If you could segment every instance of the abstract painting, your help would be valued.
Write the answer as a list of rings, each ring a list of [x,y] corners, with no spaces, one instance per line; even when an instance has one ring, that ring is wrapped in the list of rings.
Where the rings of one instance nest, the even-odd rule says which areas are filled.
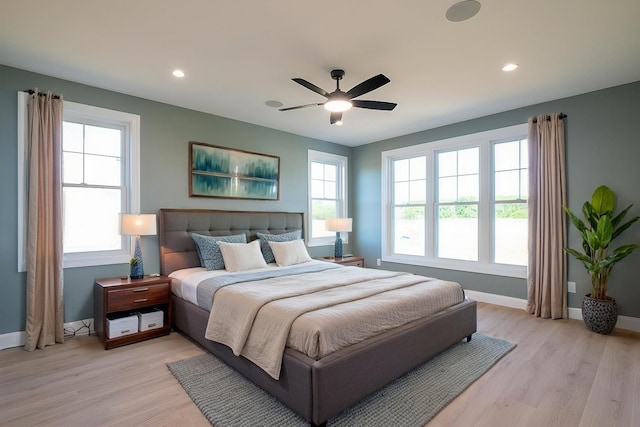
[[[189,153],[190,177],[189,188],[191,197],[206,197],[272,200],[279,200],[279,157],[196,142],[190,142]]]

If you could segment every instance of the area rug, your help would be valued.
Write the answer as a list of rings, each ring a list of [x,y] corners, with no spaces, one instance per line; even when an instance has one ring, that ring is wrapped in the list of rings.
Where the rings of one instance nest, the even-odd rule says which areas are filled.
[[[516,344],[476,333],[471,341],[459,343],[327,421],[327,426],[382,426],[421,427],[426,423],[513,348]],[[168,363],[168,367],[210,423],[216,427],[292,426],[309,426],[307,422],[274,398],[209,353],[205,353],[185,360]]]

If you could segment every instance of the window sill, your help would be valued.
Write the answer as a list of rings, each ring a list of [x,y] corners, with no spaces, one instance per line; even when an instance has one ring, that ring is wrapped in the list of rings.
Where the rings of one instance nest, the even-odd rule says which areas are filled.
[[[383,256],[382,261],[386,262],[426,267],[453,270],[491,275],[527,279],[527,267],[521,266],[516,266],[501,264],[490,264],[475,262],[471,262],[456,260],[433,259],[429,260],[421,257],[393,255],[384,257]]]
[[[69,254],[64,254],[64,268],[73,268],[105,265],[124,264],[128,264],[131,258],[130,254],[117,253],[113,254],[106,254],[102,251],[101,253]]]

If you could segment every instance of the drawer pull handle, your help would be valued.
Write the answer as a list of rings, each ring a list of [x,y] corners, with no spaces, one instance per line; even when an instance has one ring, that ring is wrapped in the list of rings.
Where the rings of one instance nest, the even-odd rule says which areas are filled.
[[[143,298],[141,299],[137,299],[132,302],[136,303],[145,302],[149,300],[147,298]]]
[[[147,291],[150,289],[147,287],[145,288],[139,288],[133,289],[133,292],[142,292]]]

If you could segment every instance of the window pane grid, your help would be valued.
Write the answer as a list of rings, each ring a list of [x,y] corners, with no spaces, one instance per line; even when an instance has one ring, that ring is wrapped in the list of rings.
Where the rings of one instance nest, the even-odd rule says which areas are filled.
[[[383,260],[402,263],[413,264],[518,277],[525,273],[521,248],[527,248],[528,182],[527,140],[521,136],[526,134],[526,124],[391,150],[383,153],[383,177],[389,184],[384,193],[383,214]],[[416,175],[411,172],[413,158],[425,157],[426,169],[422,183],[418,184]],[[407,227],[408,219],[419,219],[421,223]],[[425,193],[424,199],[420,200],[414,195],[418,192]],[[414,212],[418,208],[424,208],[424,214],[419,216]],[[414,254],[423,258],[408,257]]]
[[[126,187],[122,185],[125,174],[121,156],[123,140],[121,129],[112,128],[64,120],[63,125],[63,210],[64,224],[63,245],[64,253],[95,252],[117,250],[122,249],[123,240],[118,231],[117,215],[122,212],[126,202]]]
[[[426,213],[426,191],[427,181],[426,156],[418,156],[410,158],[394,160],[393,165],[393,199],[392,222],[394,239],[393,240],[392,252],[398,254],[425,256],[425,235],[426,225],[425,221]]]
[[[346,158],[340,156],[309,150],[309,189],[310,193],[309,202],[309,243],[314,244],[329,243],[324,240],[329,237],[335,238],[335,233],[325,230],[325,218],[340,217],[346,215],[346,195],[344,189],[345,185]]]
[[[519,139],[493,144],[493,163],[494,167],[493,176],[494,187],[492,205],[493,234],[492,261],[499,264],[517,265],[526,266],[528,258],[527,248],[528,244],[528,168],[527,139]]]

